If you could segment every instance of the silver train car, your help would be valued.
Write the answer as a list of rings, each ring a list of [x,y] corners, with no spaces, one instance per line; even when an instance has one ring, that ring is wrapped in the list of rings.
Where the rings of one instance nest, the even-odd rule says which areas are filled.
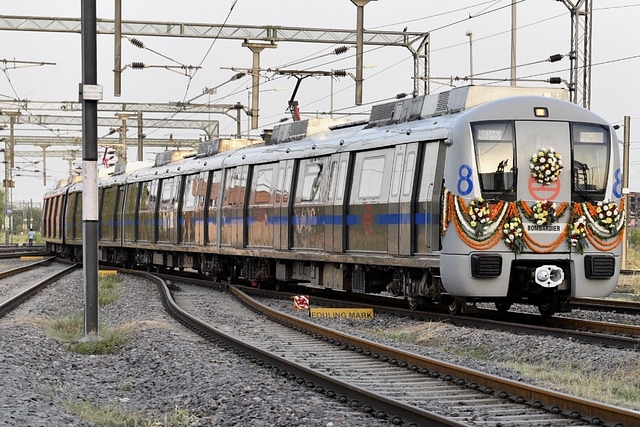
[[[218,140],[203,144],[196,154],[173,161],[167,152],[153,166],[130,172],[117,172],[99,182],[99,258],[104,263],[150,268],[192,268],[217,278],[279,288],[285,283],[302,283],[356,293],[386,292],[405,299],[412,309],[427,301],[443,304],[451,313],[472,309],[475,302],[493,302],[499,310],[508,310],[512,303],[535,304],[544,316],[566,309],[571,298],[610,295],[617,283],[625,224],[619,146],[614,130],[602,118],[566,100],[566,92],[558,89],[465,87],[442,93],[373,106],[369,120],[325,126],[319,118],[276,126],[269,141],[237,147]],[[44,236],[50,251],[78,259],[82,257],[81,184],[72,184],[44,196]]]

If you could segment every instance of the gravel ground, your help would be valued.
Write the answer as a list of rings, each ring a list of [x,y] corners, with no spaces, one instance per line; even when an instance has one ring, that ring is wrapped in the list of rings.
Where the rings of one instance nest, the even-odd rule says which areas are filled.
[[[87,420],[74,415],[74,406],[101,408],[129,416],[130,425],[153,425],[226,426],[369,426],[386,424],[354,412],[323,396],[286,381],[216,348],[180,326],[163,311],[155,285],[139,278],[124,275],[121,298],[100,312],[100,322],[110,326],[128,326],[132,338],[117,355],[85,356],[68,351],[68,345],[50,337],[36,320],[83,308],[82,272],[77,272],[45,290],[27,305],[0,320],[0,335],[2,339],[0,373],[0,425],[23,426],[73,426],[118,425]],[[513,369],[506,369],[497,362],[513,359],[513,354],[520,354],[520,361],[547,366],[569,365],[574,369],[620,376],[621,372],[640,372],[640,357],[637,352],[598,348],[549,337],[532,337],[439,324],[434,326],[425,345],[416,345],[383,337],[379,331],[414,327],[424,329],[427,325],[405,319],[380,315],[369,322],[319,319],[318,323],[428,356],[514,379],[544,385]],[[304,312],[294,311],[291,302],[269,300],[269,304],[289,313],[304,316]],[[462,348],[473,349],[465,355],[442,350]],[[230,297],[220,293],[221,300]]]
[[[385,425],[323,396],[300,387],[294,383],[273,375],[267,370],[256,371],[255,365],[236,358],[231,353],[220,350],[177,324],[162,308],[156,286],[142,279],[126,275],[122,283],[123,296],[100,312],[100,322],[110,326],[127,326],[132,330],[131,339],[117,355],[85,356],[68,351],[68,345],[52,338],[35,322],[38,318],[55,316],[83,306],[82,273],[77,272],[44,290],[26,307],[22,307],[0,320],[0,335],[4,343],[0,348],[0,410],[0,426],[73,426],[120,425],[124,423],[91,422],[74,415],[73,406],[100,408],[128,416],[128,425],[243,426],[360,426]]]

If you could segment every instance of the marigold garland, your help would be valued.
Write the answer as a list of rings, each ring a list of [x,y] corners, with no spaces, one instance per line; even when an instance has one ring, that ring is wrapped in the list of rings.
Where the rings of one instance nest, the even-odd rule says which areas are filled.
[[[537,202],[530,206],[523,201],[513,202],[500,202],[493,205],[480,198],[470,200],[468,205],[464,200],[445,189],[443,195],[442,213],[443,223],[441,232],[443,237],[452,220],[458,235],[465,244],[476,250],[486,250],[492,248],[501,240],[516,254],[520,254],[526,248],[535,253],[549,253],[555,250],[565,241],[569,250],[575,249],[581,255],[590,244],[599,251],[611,251],[622,243],[624,223],[623,199],[620,208],[614,202],[583,203],[572,203],[570,217],[563,230],[553,242],[544,244],[536,241],[526,230],[522,223],[521,212],[531,223],[542,226],[548,226],[563,216],[570,204],[566,201],[557,206],[547,201]],[[606,240],[616,237],[611,242]],[[546,211],[546,215],[539,214]]]

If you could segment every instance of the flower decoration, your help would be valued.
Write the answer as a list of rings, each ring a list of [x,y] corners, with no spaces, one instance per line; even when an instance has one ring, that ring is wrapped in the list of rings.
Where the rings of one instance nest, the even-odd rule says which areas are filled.
[[[621,218],[621,214],[620,210],[617,205],[613,202],[606,202],[599,201],[596,206],[597,220],[597,224],[605,229],[610,232],[616,230]]]
[[[569,249],[575,247],[578,253],[581,254],[585,251],[583,250],[588,247],[586,236],[587,232],[586,219],[584,215],[579,215],[581,216],[576,217],[572,222],[568,224],[568,243]]]
[[[469,203],[467,212],[470,218],[469,225],[474,228],[476,236],[482,235],[484,227],[490,224],[491,220],[491,210],[488,202],[481,197],[472,199]]]
[[[557,180],[563,168],[562,160],[562,156],[552,148],[547,149],[543,148],[536,153],[531,157],[530,166],[531,174],[538,183],[545,185],[549,185]]]
[[[538,201],[528,209],[522,202],[518,204],[528,220],[534,224],[541,226],[553,224],[564,213],[564,209],[561,209],[562,211],[559,215],[556,203],[545,200],[543,201]]]
[[[523,232],[522,221],[519,216],[513,216],[509,217],[506,221],[503,227],[503,240],[509,249],[518,254],[522,253],[525,246],[523,236]]]

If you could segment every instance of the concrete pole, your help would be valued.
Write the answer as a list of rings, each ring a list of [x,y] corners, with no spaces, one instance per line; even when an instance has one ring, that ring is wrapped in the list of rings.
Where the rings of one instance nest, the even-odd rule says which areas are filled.
[[[362,105],[362,101],[363,95],[362,96],[363,80],[363,61],[364,17],[364,6],[369,3],[370,0],[351,0],[353,4],[357,6],[357,17],[356,40],[356,79],[355,77],[356,86],[355,105]]]

